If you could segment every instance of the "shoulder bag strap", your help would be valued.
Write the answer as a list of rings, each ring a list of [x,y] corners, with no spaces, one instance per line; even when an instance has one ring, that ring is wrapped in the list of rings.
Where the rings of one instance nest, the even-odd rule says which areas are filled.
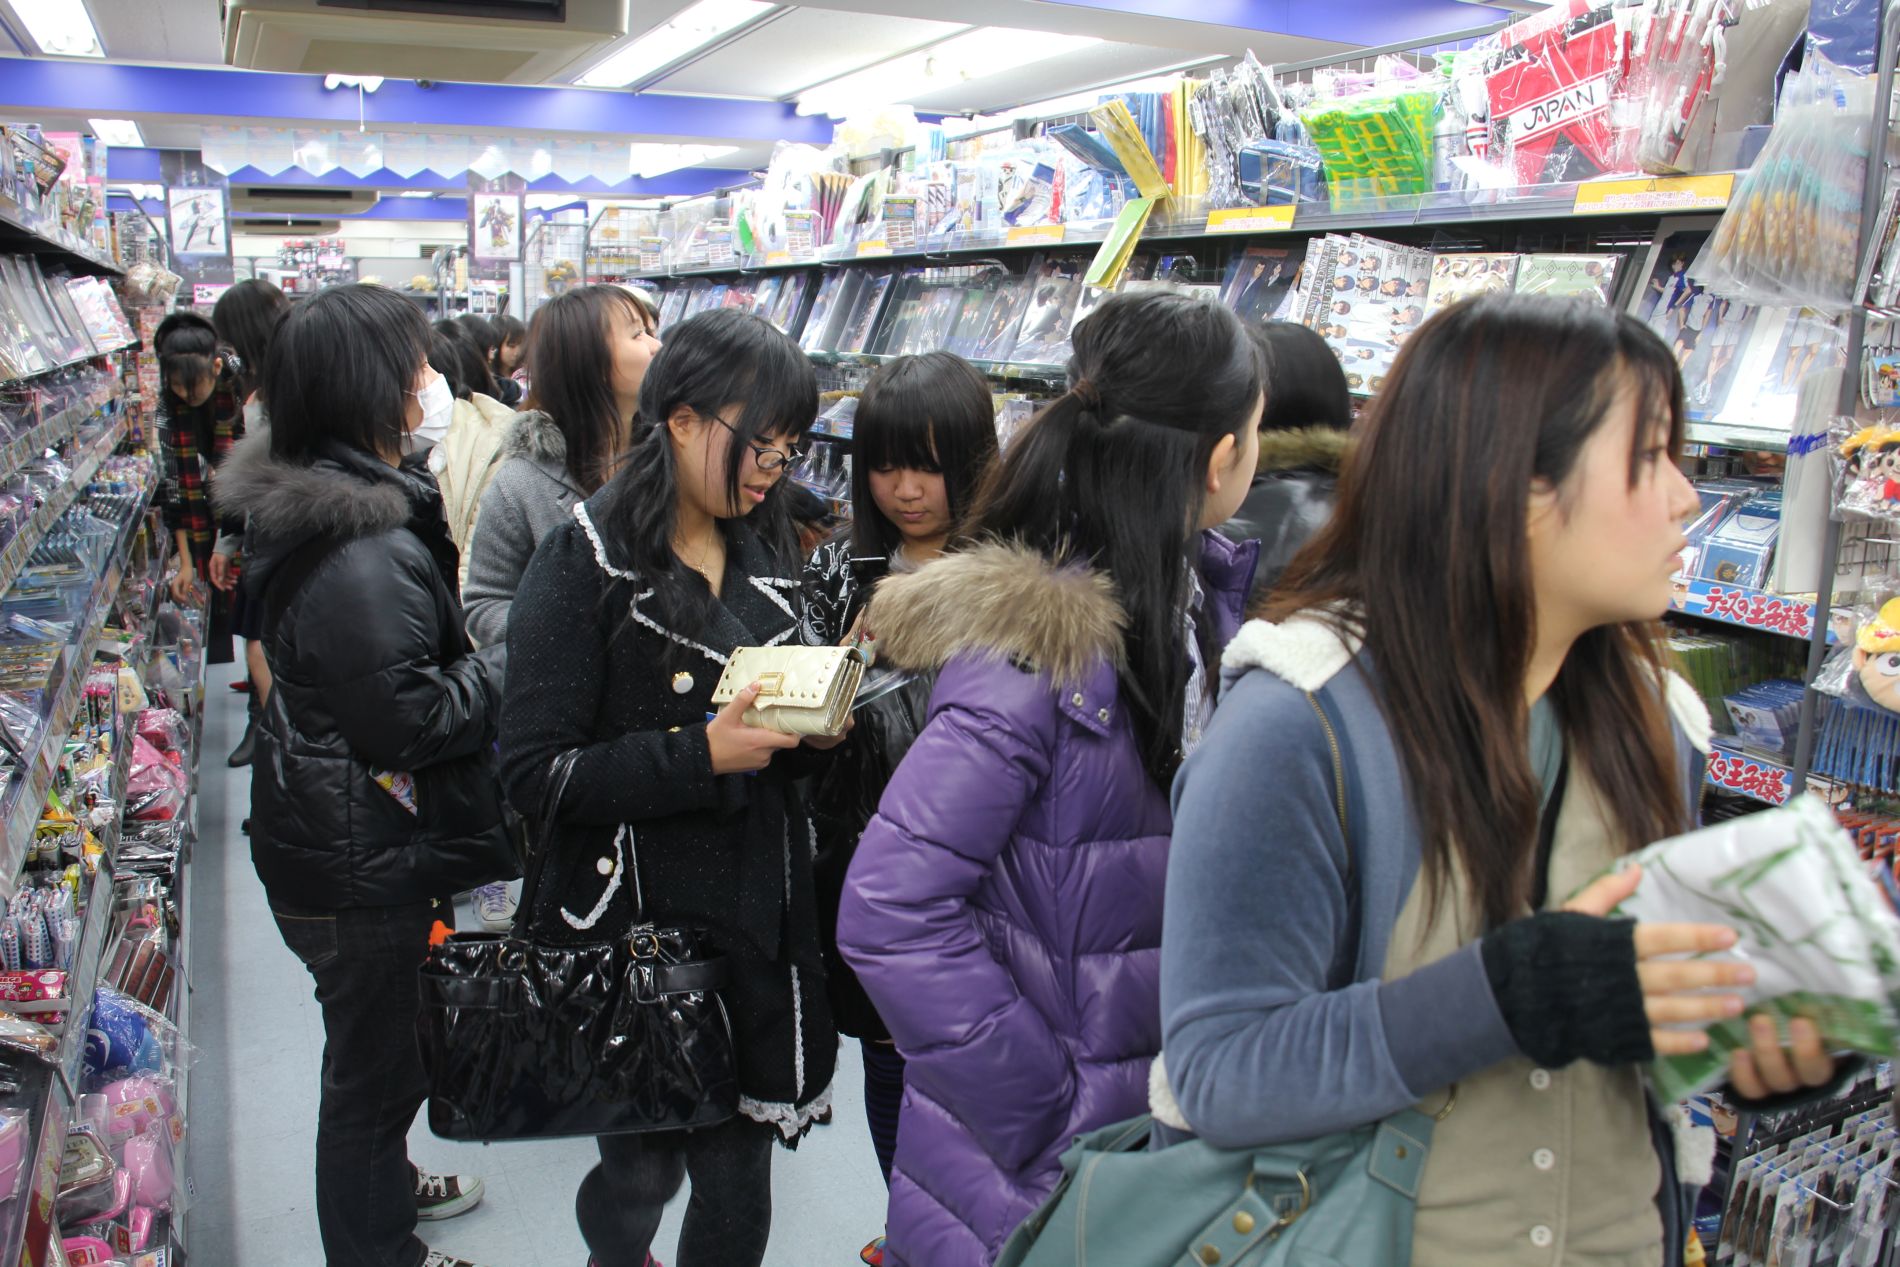
[[[559,809],[579,755],[579,749],[571,749],[557,755],[550,764],[549,775],[544,786],[540,811],[533,821],[532,848],[525,870],[522,895],[518,904],[513,936],[528,938],[536,901],[550,854],[549,842],[556,825]]]

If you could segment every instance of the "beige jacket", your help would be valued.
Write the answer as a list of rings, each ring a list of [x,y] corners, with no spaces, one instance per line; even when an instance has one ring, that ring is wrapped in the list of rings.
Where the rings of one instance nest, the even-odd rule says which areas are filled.
[[[461,557],[458,575],[458,592],[467,582],[469,549],[484,492],[502,460],[501,446],[516,412],[487,395],[473,392],[468,400],[456,400],[448,434],[429,454],[428,464],[440,487],[449,528]]]

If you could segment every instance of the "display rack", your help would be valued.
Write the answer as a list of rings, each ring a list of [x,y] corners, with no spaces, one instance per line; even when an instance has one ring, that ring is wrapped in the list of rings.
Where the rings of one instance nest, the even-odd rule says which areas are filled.
[[[550,298],[584,282],[587,253],[588,227],[585,223],[542,219],[530,224],[524,251],[522,317],[528,319]]]
[[[31,1124],[28,1154],[34,1160],[15,1198],[0,1204],[0,1261],[34,1265],[52,1262],[53,1207],[66,1135],[74,1119],[92,1007],[108,945],[115,884],[118,839],[116,829],[105,834],[106,849],[88,883],[79,940],[69,970],[69,1006],[55,1059],[44,1063],[10,1053],[0,1054],[0,1076],[17,1088],[9,1092],[0,1084],[0,1108],[27,1109]],[[66,740],[78,720],[83,686],[126,577],[136,541],[149,528],[154,479],[122,523],[66,652],[60,684],[52,690],[43,728],[32,746],[37,753],[26,778],[16,781],[1,819],[6,825],[4,878],[9,892],[16,881],[23,851],[44,806]],[[65,504],[70,506],[124,431],[116,422],[75,472]],[[111,787],[123,800],[130,749],[129,717],[118,717]],[[163,533],[152,535],[161,566]],[[155,603],[159,588],[150,589]]]

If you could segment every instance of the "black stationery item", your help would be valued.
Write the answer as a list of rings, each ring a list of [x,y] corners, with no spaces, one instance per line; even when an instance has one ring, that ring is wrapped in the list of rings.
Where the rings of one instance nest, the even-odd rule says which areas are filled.
[[[429,1128],[441,1138],[486,1141],[618,1134],[699,1128],[722,1122],[737,1112],[738,1092],[732,1032],[720,990],[727,981],[728,965],[700,929],[647,922],[632,831],[623,825],[618,836],[636,915],[635,926],[620,939],[570,946],[537,942],[528,926],[552,851],[553,827],[578,754],[570,751],[554,761],[514,930],[509,935],[455,934],[432,948],[421,969],[420,1042],[429,1081]]]

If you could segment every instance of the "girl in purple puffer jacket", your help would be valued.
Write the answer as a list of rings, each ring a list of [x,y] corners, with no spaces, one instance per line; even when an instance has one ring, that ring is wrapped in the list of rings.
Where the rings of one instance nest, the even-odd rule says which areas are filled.
[[[1229,310],[1179,295],[1114,297],[1076,329],[1070,391],[1031,423],[983,485],[969,523],[972,545],[878,587],[867,620],[881,662],[940,671],[925,727],[894,776],[850,868],[838,924],[839,944],[908,1062],[884,1261],[919,1267],[983,1267],[1058,1179],[1058,1156],[1074,1134],[1141,1112],[1160,1035],[1157,974],[1170,822],[1167,787],[1212,710],[1212,671],[1241,614],[1256,553],[1207,531],[1237,509],[1254,470],[1266,372],[1261,353]]]

